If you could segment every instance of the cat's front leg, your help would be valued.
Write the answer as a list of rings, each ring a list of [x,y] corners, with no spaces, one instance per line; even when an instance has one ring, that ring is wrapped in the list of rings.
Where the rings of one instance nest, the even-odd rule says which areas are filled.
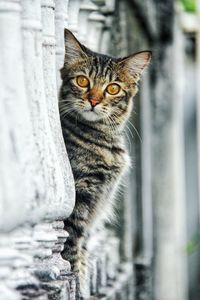
[[[79,296],[77,296],[77,299],[88,299],[89,293],[88,262],[86,246],[87,232],[87,215],[88,215],[87,211],[87,207],[79,203],[78,198],[75,205],[74,211],[70,217],[64,222],[66,231],[68,231],[69,236],[64,246],[62,253],[63,258],[69,261],[71,265],[71,269],[77,276],[77,284],[78,286],[77,293],[79,293]]]

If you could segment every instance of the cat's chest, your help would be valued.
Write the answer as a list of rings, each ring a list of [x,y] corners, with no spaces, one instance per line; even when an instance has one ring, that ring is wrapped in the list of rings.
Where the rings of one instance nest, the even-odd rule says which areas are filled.
[[[117,144],[119,145],[113,145],[110,150],[106,149],[104,149],[101,151],[101,155],[102,159],[108,166],[113,167],[119,170],[119,172],[123,171],[124,169],[128,168],[128,167],[130,163],[130,159],[128,153],[126,149],[123,145]]]
[[[115,143],[105,146],[105,143],[101,143],[100,139],[97,143],[88,142],[79,140],[75,146],[69,150],[69,155],[72,166],[73,169],[80,170],[92,171],[92,169],[99,166],[107,170],[112,170],[116,175],[122,173],[127,170],[130,165],[130,158],[126,149],[126,148],[122,142]]]

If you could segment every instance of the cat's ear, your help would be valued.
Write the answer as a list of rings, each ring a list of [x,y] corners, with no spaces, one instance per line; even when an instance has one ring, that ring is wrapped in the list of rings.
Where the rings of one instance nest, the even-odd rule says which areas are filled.
[[[135,53],[124,58],[120,60],[119,65],[120,63],[120,66],[128,71],[134,76],[140,76],[143,72],[145,68],[149,65],[152,56],[152,52],[150,51],[144,51],[136,53]]]
[[[67,29],[65,29],[64,32],[65,50],[65,63],[68,64],[68,63],[70,64],[77,61],[81,58],[83,59],[87,57],[86,50],[86,49],[76,38],[73,34],[72,32]]]

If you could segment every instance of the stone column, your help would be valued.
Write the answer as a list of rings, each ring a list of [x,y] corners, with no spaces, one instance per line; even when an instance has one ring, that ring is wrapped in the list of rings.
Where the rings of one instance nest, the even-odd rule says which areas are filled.
[[[33,255],[29,251],[25,252],[21,250],[20,245],[28,245],[24,248],[29,248],[32,243],[30,239],[30,230],[28,229],[28,234],[23,236],[23,229],[16,232],[19,225],[25,228],[29,228],[29,224],[33,224],[41,219],[37,205],[38,195],[43,194],[43,189],[40,184],[41,177],[37,172],[37,151],[34,140],[32,123],[30,117],[29,106],[24,81],[23,42],[21,28],[21,1],[0,1],[0,36],[1,42],[0,79],[1,91],[0,96],[1,129],[0,138],[2,147],[0,151],[1,185],[0,189],[1,191],[0,201],[1,205],[0,244],[0,255],[1,297],[3,300],[10,299],[21,299],[19,291],[28,281],[33,287],[37,287],[41,294],[41,299],[45,299],[42,295],[37,279],[31,273],[29,267],[33,262]],[[14,290],[18,287],[18,293]],[[19,234],[20,238],[16,238]]]
[[[200,4],[198,1],[196,2],[198,17],[198,22],[196,36],[197,46],[196,50],[197,60],[197,102],[197,113],[198,133],[197,138],[198,136],[198,184],[199,202],[199,206],[200,204],[200,88],[199,84],[200,80]]]
[[[33,141],[32,130],[28,108],[28,104],[25,92],[23,66],[21,26],[21,16],[20,12],[21,8],[20,1],[1,1],[0,5],[1,39],[1,74],[2,78],[1,83],[1,112],[2,116],[1,120],[2,124],[1,137],[2,144],[0,157],[1,161],[1,202],[2,204],[1,229],[7,231],[12,229],[17,225],[22,223],[27,217],[27,211],[30,212],[31,202],[35,195],[36,190],[36,186],[33,179],[35,174],[34,165],[36,157],[33,148]],[[3,214],[6,209],[9,214]]]
[[[64,37],[63,28],[67,28],[68,26],[68,0],[56,0],[55,3],[55,27],[56,47],[56,59],[57,79],[57,85],[58,93],[60,88],[61,83],[60,70],[63,67],[65,50],[64,43]]]
[[[90,29],[88,21],[89,15],[92,13],[90,12],[97,11],[98,9],[98,8],[92,1],[88,0],[83,0],[80,6],[79,17],[79,24],[81,24],[78,29],[78,35],[79,39],[83,44],[87,45],[88,43],[88,37],[90,34]]]
[[[183,115],[183,88],[184,84],[183,53],[183,45],[182,34],[179,23],[176,20],[166,23],[162,16],[167,16],[167,11],[173,13],[173,2],[165,7],[160,7],[159,15],[162,19],[159,24],[160,32],[160,40],[157,46],[159,50],[159,56],[155,62],[154,67],[158,66],[154,71],[156,75],[156,86],[152,88],[153,97],[152,116],[152,176],[152,195],[154,209],[155,247],[155,283],[154,287],[155,293],[154,298],[161,300],[169,300],[188,299],[187,258],[186,247],[187,243],[186,234],[186,211],[184,162]],[[165,26],[165,36],[164,31],[163,26]]]
[[[43,27],[41,21],[41,4],[39,0],[27,1],[0,1],[0,36],[1,44],[0,77],[1,93],[0,101],[1,127],[0,140],[2,146],[0,152],[0,175],[1,179],[0,188],[1,219],[0,224],[0,271],[1,283],[0,287],[2,300],[15,299],[21,299],[19,292],[26,297],[31,297],[35,299],[46,300],[48,295],[59,295],[60,299],[64,299],[71,293],[72,300],[74,296],[74,291],[71,287],[74,283],[73,277],[67,278],[70,267],[68,262],[61,259],[60,252],[68,235],[63,229],[63,219],[67,218],[73,209],[75,197],[74,183],[70,165],[66,153],[62,135],[58,110],[58,103],[56,79],[55,40],[54,33],[55,28],[54,17],[54,3],[50,1],[42,1]],[[57,10],[58,14],[61,9],[58,4]],[[60,30],[64,31],[64,22]]]
[[[111,1],[107,0],[104,4],[100,9],[101,13],[106,17],[105,19],[105,23],[103,27],[101,42],[99,46],[102,53],[106,53],[110,54],[109,51],[110,51],[109,47],[111,46],[110,43],[112,31],[113,21],[113,15],[115,11],[116,5],[116,1],[114,0]],[[117,34],[116,32],[115,34]]]
[[[94,12],[93,12],[89,15],[89,19],[88,19],[90,30],[90,34],[88,37],[88,47],[94,51],[99,51],[100,47],[100,43],[102,35],[102,32],[103,26],[105,22],[105,18],[100,12],[96,11]]]
[[[76,36],[78,32],[78,22],[79,12],[80,4],[80,0],[69,0],[69,4],[68,8],[69,14],[68,27],[69,31],[70,29]]]
[[[49,200],[53,202],[53,213],[54,219],[65,218],[67,217],[66,212],[68,209],[68,202],[65,201],[66,197],[66,193],[72,192],[71,187],[72,180],[69,173],[66,171],[71,169],[66,159],[66,152],[64,146],[60,122],[58,107],[58,103],[56,79],[55,75],[56,71],[55,44],[55,26],[54,17],[55,4],[53,0],[46,1],[42,1],[42,17],[43,39],[43,67],[44,85],[48,117],[50,127],[49,136],[50,143],[52,143],[47,151],[49,156],[49,170],[48,174],[49,178],[49,186],[48,190],[49,194]],[[51,205],[49,207],[51,210]]]

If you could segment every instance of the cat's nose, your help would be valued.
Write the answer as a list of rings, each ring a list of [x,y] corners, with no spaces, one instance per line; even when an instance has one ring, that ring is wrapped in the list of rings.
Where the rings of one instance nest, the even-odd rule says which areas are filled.
[[[93,88],[93,90],[92,88],[86,96],[87,99],[90,103],[92,108],[93,108],[102,101],[103,98],[100,92],[95,88]]]
[[[94,107],[100,102],[95,98],[91,98],[93,99],[88,99],[88,100],[90,103],[92,107]]]

